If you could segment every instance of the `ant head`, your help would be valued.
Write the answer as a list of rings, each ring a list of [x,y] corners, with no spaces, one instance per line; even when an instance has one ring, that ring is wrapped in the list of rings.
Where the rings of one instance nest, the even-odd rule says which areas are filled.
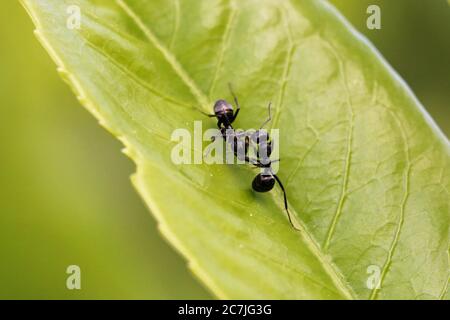
[[[271,175],[264,174],[260,173],[254,179],[252,183],[252,188],[257,192],[267,192],[273,189],[275,182],[275,178]]]
[[[231,104],[224,100],[218,100],[214,105],[214,113],[218,119],[219,118],[226,116],[230,118],[233,116],[233,108]]]

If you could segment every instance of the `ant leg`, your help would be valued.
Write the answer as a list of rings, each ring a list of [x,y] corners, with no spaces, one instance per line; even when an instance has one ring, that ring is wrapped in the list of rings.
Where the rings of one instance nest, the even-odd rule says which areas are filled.
[[[202,111],[200,111],[202,114],[208,117],[213,118],[215,117],[218,119],[217,126],[220,130],[222,124],[222,120],[221,120],[218,118],[217,117],[217,115],[213,114],[209,114]]]
[[[268,117],[265,122],[261,125],[260,129],[261,129],[268,123],[272,120],[271,113],[271,104],[273,103],[269,102],[268,109],[269,116]]]
[[[230,92],[232,95],[237,108],[232,118],[230,123],[234,122],[234,121],[239,113],[240,109],[240,107],[237,96],[236,95],[233,90],[231,83],[228,83],[229,88]]]
[[[284,203],[285,209],[287,213],[288,218],[291,225],[295,230],[300,231],[302,231],[294,225],[292,220],[291,215],[288,209],[287,197],[286,192],[283,185],[277,175],[272,173],[272,175],[275,179],[279,185],[283,193],[284,197]]]

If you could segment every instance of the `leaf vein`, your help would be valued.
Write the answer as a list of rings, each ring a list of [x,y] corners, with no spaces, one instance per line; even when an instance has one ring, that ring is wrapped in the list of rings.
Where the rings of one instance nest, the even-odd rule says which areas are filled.
[[[218,60],[215,70],[212,82],[211,83],[208,96],[211,100],[211,95],[214,91],[223,62],[226,49],[227,49],[233,23],[235,19],[236,14],[236,10],[233,4],[233,0],[229,0],[229,5],[230,11],[225,28],[224,34],[221,41],[222,41],[221,48],[219,53]]]
[[[279,119],[283,105],[284,99],[285,94],[291,67],[293,60],[293,56],[296,49],[296,45],[294,43],[287,16],[286,10],[283,6],[282,10],[282,15],[288,41],[288,48],[285,60],[285,63],[282,75],[281,81],[282,83],[280,87],[277,106],[272,124],[272,128],[276,128],[278,125]]]
[[[404,143],[404,150],[406,161],[405,171],[403,175],[404,194],[401,203],[399,219],[397,224],[397,228],[390,246],[385,264],[383,266],[378,286],[373,289],[370,296],[370,300],[377,299],[378,295],[382,288],[382,285],[390,268],[392,264],[392,259],[399,241],[401,231],[404,224],[405,216],[405,209],[406,205],[409,195],[409,183],[410,179],[411,163],[409,151],[409,145],[406,133],[401,122],[398,118],[396,114],[388,108],[386,108],[390,113],[396,121]]]
[[[133,9],[123,0],[115,0],[118,4],[123,10],[134,22],[141,30],[149,40],[161,53],[166,60],[179,77],[185,84],[189,88],[191,92],[197,100],[201,107],[207,110],[209,103],[208,99],[203,92],[202,92],[194,81],[184,69],[177,59],[160,41],[154,34],[147,25],[145,25],[141,19]]]
[[[327,41],[325,41],[328,45],[331,51],[335,57],[338,63],[339,68],[339,72],[342,79],[345,91],[346,97],[346,101],[348,108],[350,117],[349,120],[349,127],[347,139],[347,146],[346,157],[344,167],[344,173],[341,193],[336,210],[331,223],[328,229],[326,238],[324,244],[324,249],[327,250],[328,249],[335,231],[338,221],[342,214],[343,208],[344,203],[347,196],[348,180],[349,182],[350,171],[352,152],[353,136],[354,124],[354,114],[350,91],[349,89],[346,75],[343,62],[341,58],[332,44]]]
[[[174,14],[174,21],[173,30],[171,38],[169,45],[169,49],[172,50],[174,45],[174,42],[178,32],[180,23],[180,0],[173,0]]]
[[[92,42],[86,38],[84,38],[89,47],[95,51],[100,54],[112,64],[120,70],[123,74],[127,76],[131,79],[138,85],[157,96],[164,100],[174,104],[180,106],[191,108],[191,106],[182,102],[165,95],[158,91],[126,68],[115,60],[107,51],[96,45]]]
[[[447,260],[449,269],[446,281],[440,293],[439,298],[441,300],[443,300],[445,298],[445,294],[447,293],[449,285],[450,279],[450,248],[448,248],[447,253]]]

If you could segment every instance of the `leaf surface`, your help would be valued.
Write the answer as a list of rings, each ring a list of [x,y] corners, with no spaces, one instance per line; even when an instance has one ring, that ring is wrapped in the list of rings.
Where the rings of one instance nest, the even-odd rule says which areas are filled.
[[[36,33],[57,64],[59,72],[70,83],[82,104],[98,118],[101,123],[124,143],[126,152],[138,165],[132,181],[159,222],[161,231],[186,258],[192,271],[220,298],[331,299],[448,298],[449,260],[449,144],[407,87],[378,54],[334,9],[323,1],[277,0],[155,0],[149,1],[127,0],[22,0],[37,27]],[[233,82],[242,106],[236,127],[257,129],[267,116],[267,103],[272,100],[274,110],[272,128],[280,128],[280,177],[287,189],[291,210],[301,231],[297,232],[288,223],[283,207],[282,194],[278,189],[266,194],[255,194],[250,188],[255,172],[249,166],[211,165],[174,165],[169,157],[176,143],[170,140],[173,129],[186,128],[194,134],[193,121],[203,119],[203,129],[214,128],[215,122],[204,117],[200,111],[211,113],[213,102],[221,97],[231,101],[227,82]],[[80,29],[68,27],[77,7],[82,15]]]

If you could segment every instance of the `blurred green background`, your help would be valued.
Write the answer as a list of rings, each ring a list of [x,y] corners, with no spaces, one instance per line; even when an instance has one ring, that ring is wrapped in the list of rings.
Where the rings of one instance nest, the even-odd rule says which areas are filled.
[[[159,235],[155,222],[130,184],[129,176],[134,170],[133,163],[120,152],[121,144],[99,126],[94,118],[81,107],[70,90],[58,77],[54,64],[35,38],[31,21],[19,3],[14,0],[4,0],[0,5],[0,156],[0,299],[26,298],[97,299],[115,298],[172,299],[182,298],[191,299],[212,297],[187,269],[185,262]],[[444,132],[450,134],[450,9],[446,0],[331,0],[362,33],[368,37],[407,82]],[[378,4],[382,11],[382,30],[368,30],[366,26],[366,9],[369,4]],[[80,265],[82,274],[82,290],[67,290],[65,284],[67,276],[66,267],[72,264]]]

